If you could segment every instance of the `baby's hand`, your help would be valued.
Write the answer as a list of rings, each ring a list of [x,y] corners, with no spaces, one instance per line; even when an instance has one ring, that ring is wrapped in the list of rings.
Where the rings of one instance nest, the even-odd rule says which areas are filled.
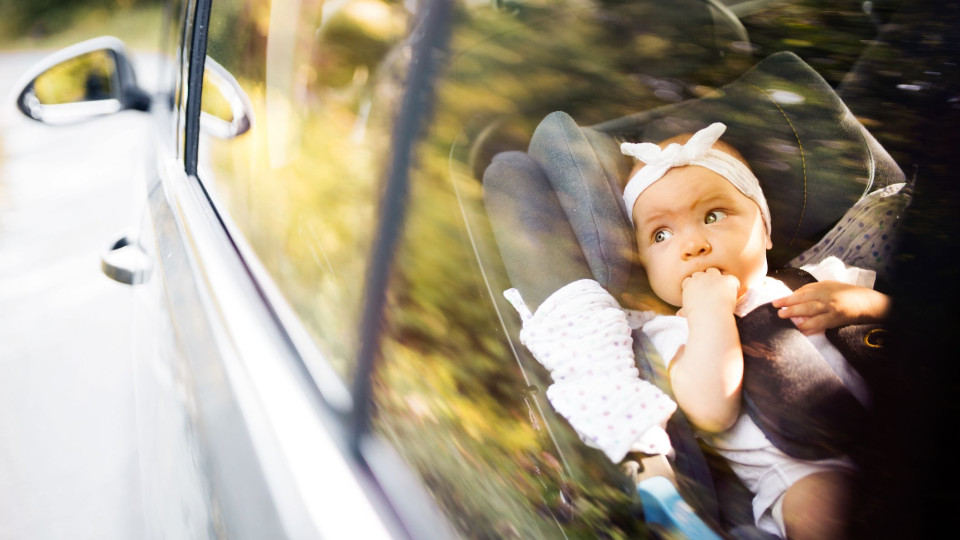
[[[773,301],[774,307],[780,308],[778,313],[781,318],[791,318],[799,329],[805,334],[813,334],[832,328],[854,323],[876,322],[884,318],[889,308],[889,297],[874,290],[834,281],[823,281],[806,285],[796,290],[792,295]]]
[[[723,274],[716,268],[710,268],[701,272],[696,272],[682,281],[682,307],[680,314],[688,318],[693,311],[704,309],[714,312],[733,313],[737,298],[739,287],[739,281],[735,276]]]

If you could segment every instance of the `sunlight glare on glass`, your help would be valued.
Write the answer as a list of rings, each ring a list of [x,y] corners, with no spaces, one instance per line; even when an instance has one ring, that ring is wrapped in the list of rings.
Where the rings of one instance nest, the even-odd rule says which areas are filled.
[[[802,96],[793,92],[785,90],[768,90],[769,95],[774,101],[778,103],[791,105],[803,103],[806,99]]]

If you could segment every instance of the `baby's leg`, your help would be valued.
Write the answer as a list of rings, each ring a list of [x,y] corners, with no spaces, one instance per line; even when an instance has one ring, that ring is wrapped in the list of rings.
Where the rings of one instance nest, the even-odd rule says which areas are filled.
[[[846,537],[846,521],[848,514],[849,497],[851,485],[851,476],[843,472],[832,471],[817,473],[803,477],[788,489],[783,500],[783,520],[789,540],[824,539],[838,539]]]

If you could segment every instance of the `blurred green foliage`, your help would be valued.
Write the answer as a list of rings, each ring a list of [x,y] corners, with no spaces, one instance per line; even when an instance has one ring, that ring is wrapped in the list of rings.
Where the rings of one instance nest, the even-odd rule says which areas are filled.
[[[864,11],[861,0],[804,0],[800,1],[782,1],[773,3],[765,9],[743,17],[742,22],[747,29],[757,56],[763,58],[775,52],[787,50],[792,51],[802,58],[832,85],[837,85],[851,69],[870,41],[876,37],[879,29]]]
[[[108,14],[136,7],[155,6],[162,4],[162,0],[0,0],[0,34],[7,38],[22,36],[42,37],[66,29],[80,17],[92,11],[100,11]]]

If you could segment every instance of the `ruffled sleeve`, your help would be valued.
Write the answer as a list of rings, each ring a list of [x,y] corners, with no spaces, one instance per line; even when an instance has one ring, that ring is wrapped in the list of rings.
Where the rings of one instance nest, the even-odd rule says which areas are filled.
[[[667,453],[670,449],[669,440],[662,427],[676,409],[676,404],[654,385],[641,379],[635,363],[630,326],[626,314],[613,297],[594,280],[579,280],[565,286],[554,293],[531,315],[514,289],[505,293],[524,318],[521,341],[550,373],[553,381],[546,393],[554,409],[568,421],[586,443],[603,451],[612,462],[619,462],[630,450],[651,453]]]

